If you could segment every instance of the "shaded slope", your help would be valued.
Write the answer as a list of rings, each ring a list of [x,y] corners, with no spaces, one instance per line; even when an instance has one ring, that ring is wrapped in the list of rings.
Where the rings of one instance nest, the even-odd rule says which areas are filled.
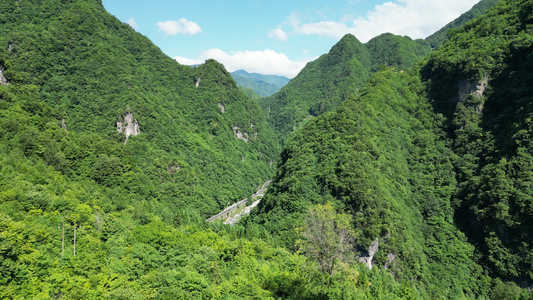
[[[343,102],[336,111],[324,114],[309,122],[287,142],[282,152],[277,174],[268,193],[260,204],[260,211],[252,216],[251,224],[259,224],[280,237],[280,241],[292,246],[297,237],[294,228],[300,226],[302,216],[312,204],[332,202],[341,210],[352,212],[359,235],[359,249],[363,257],[375,240],[379,241],[379,250],[374,258],[379,265],[388,267],[399,278],[411,278],[428,298],[516,297],[522,292],[524,299],[531,296],[519,289],[532,287],[532,243],[533,197],[531,192],[533,155],[531,127],[533,93],[531,82],[533,39],[533,3],[524,1],[504,1],[491,8],[487,13],[454,33],[447,42],[429,57],[426,62],[406,72],[391,69],[383,69],[374,74],[360,91]]]
[[[454,142],[453,146],[457,156],[455,163],[460,185],[454,200],[457,206],[456,219],[481,252],[483,259],[492,275],[528,286],[533,284],[532,263],[533,235],[530,230],[533,217],[533,195],[529,184],[533,179],[530,172],[533,152],[531,141],[531,122],[533,95],[531,79],[533,44],[532,18],[533,6],[530,1],[505,1],[496,5],[484,16],[468,24],[451,36],[449,41],[433,54],[424,71],[427,78],[431,79],[430,94],[436,109],[448,117],[447,130]],[[474,93],[460,97],[466,89]]]

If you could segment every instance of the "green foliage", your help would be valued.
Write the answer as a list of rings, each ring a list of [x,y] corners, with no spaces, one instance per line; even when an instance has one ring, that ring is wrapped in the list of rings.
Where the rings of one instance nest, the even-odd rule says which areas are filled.
[[[245,88],[241,86],[239,88],[248,98],[257,100],[261,98],[253,89],[249,88]]]
[[[120,186],[139,195],[171,204],[175,202],[197,209],[205,216],[215,212],[229,202],[242,199],[273,173],[270,164],[278,154],[277,139],[268,126],[258,104],[240,92],[228,72],[217,62],[210,60],[197,68],[183,67],[164,54],[148,40],[106,12],[99,1],[69,1],[62,3],[52,0],[36,2],[7,1],[6,7],[0,11],[1,19],[6,20],[1,29],[0,46],[8,80],[15,86],[11,87],[19,106],[39,122],[22,128],[20,120],[9,118],[5,121],[17,134],[16,138],[24,154],[41,158],[58,170],[66,174],[82,175],[108,187]],[[125,136],[117,131],[117,121],[123,122],[126,113],[131,113],[141,132],[139,136],[131,136],[123,146]],[[69,133],[58,130],[42,132],[51,127],[45,123],[63,124]],[[236,126],[244,136],[248,135],[247,142],[236,137]],[[2,87],[5,95],[10,88]]]
[[[196,69],[179,65],[147,40],[105,12],[99,0],[52,1],[1,1],[0,7],[0,61],[9,84],[0,89],[0,299],[14,299],[402,299],[528,299],[533,276],[532,227],[533,214],[532,87],[533,51],[531,0],[502,1],[481,18],[452,33],[449,41],[427,59],[410,69],[410,65],[427,54],[428,44],[385,33],[365,45],[347,35],[327,54],[308,66],[273,98],[261,99],[272,108],[270,119],[286,144],[279,158],[276,176],[258,210],[235,226],[204,222],[206,217],[232,201],[243,199],[274,172],[270,166],[278,154],[276,138],[255,102],[242,93],[222,65],[210,59]],[[138,122],[142,134],[127,138],[115,126],[130,112]],[[375,241],[379,246],[370,269],[342,256],[366,256]],[[310,252],[324,248],[333,249],[325,261]],[[343,232],[347,240],[356,235],[355,247],[339,242]],[[323,247],[313,242],[322,238],[329,242]]]
[[[531,110],[530,105],[533,95],[530,85],[531,77],[533,42],[530,16],[533,8],[530,1],[503,1],[491,8],[486,15],[475,20],[453,34],[448,42],[432,55],[424,71],[429,80],[430,95],[436,108],[448,117],[446,129],[453,140],[453,149],[456,154],[454,161],[459,183],[454,201],[457,221],[482,254],[482,261],[492,276],[529,285],[532,281],[531,248],[533,237],[530,231],[533,203],[529,186],[531,162],[530,125]],[[460,102],[450,101],[459,98],[453,94],[461,93],[460,86],[469,86],[472,94]],[[484,80],[488,86],[475,94],[474,90],[479,88]]]
[[[426,41],[430,43],[432,49],[436,49],[440,47],[448,39],[448,35],[455,30],[459,29],[469,22],[483,15],[493,6],[501,0],[481,0],[476,4],[468,11],[464,13],[456,19],[449,23],[445,26],[425,39]]]
[[[291,248],[296,238],[289,230],[298,224],[309,206],[331,202],[353,215],[358,247],[364,254],[375,239],[379,241],[379,250],[374,258],[375,269],[386,265],[395,273],[398,280],[416,279],[418,287],[425,291],[425,298],[481,296],[486,290],[481,283],[482,271],[474,258],[474,247],[467,243],[466,238],[453,224],[453,211],[450,201],[456,183],[450,159],[451,153],[443,139],[445,134],[438,128],[442,118],[434,114],[425,98],[424,86],[416,73],[402,72],[389,68],[374,74],[358,94],[348,99],[333,113],[325,114],[310,122],[288,142],[282,153],[277,175],[268,193],[260,204],[260,210],[253,216],[252,220],[268,228],[271,233],[280,237],[279,241]]]
[[[284,142],[291,133],[299,129],[310,119],[320,114],[334,109],[349,95],[355,92],[357,87],[361,86],[368,77],[368,69],[370,65],[370,56],[367,49],[353,35],[347,35],[333,47],[330,52],[311,62],[279,92],[272,96],[261,100],[260,105],[267,116],[267,120],[280,136],[280,141]]]
[[[321,271],[332,274],[337,264],[346,260],[353,250],[353,243],[355,238],[355,234],[352,227],[352,221],[351,216],[344,214],[337,214],[331,203],[324,205],[317,205],[309,209],[305,218],[303,226],[299,230],[300,239],[296,243],[302,253],[309,257],[318,261]]]
[[[431,48],[427,42],[423,40],[413,40],[406,36],[399,36],[388,33],[385,33],[374,38],[369,41],[365,45],[371,53],[372,61],[371,73],[377,72],[381,66],[390,66],[402,69],[408,69],[430,53]]]
[[[267,117],[268,121],[279,136],[282,144],[289,138],[292,133],[300,129],[310,120],[323,113],[335,110],[341,102],[359,90],[373,73],[383,66],[390,66],[405,70],[410,67],[416,62],[429,54],[430,48],[429,44],[421,40],[414,41],[407,37],[395,36],[391,34],[383,34],[373,39],[366,44],[362,44],[352,34],[347,34],[337,44],[333,46],[328,54],[323,55],[315,61],[308,63],[306,67],[279,92],[271,96],[260,100],[260,104]]]

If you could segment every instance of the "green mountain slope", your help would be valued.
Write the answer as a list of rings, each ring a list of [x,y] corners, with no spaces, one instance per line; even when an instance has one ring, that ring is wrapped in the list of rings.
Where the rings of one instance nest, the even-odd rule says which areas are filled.
[[[420,40],[414,41],[407,37],[395,36],[391,34],[383,34],[373,39],[366,44],[362,44],[352,35],[348,34],[332,47],[329,53],[310,63],[278,93],[261,100],[260,104],[267,116],[267,120],[280,136],[280,141],[284,142],[291,134],[299,129],[309,120],[325,112],[334,110],[340,103],[364,84],[371,74],[383,66],[392,66],[402,69],[406,69],[428,54],[430,50],[429,44]]]
[[[467,23],[484,14],[493,6],[501,0],[481,0],[468,11],[464,13],[456,19],[449,23],[445,26],[425,39],[430,44],[433,49],[440,47],[447,39],[447,35],[449,31],[455,29],[459,29]]]
[[[532,179],[530,174],[532,153],[530,131],[531,104],[533,99],[533,91],[530,84],[531,77],[533,41],[532,18],[533,6],[530,1],[506,1],[497,5],[484,16],[468,24],[450,37],[438,52],[434,53],[425,69],[425,76],[431,80],[430,93],[436,109],[448,117],[447,130],[453,141],[453,149],[457,155],[456,168],[459,184],[454,201],[456,205],[456,219],[483,255],[482,260],[494,276],[530,285],[533,281],[532,249],[533,239],[530,228],[533,217],[533,198],[529,184]]]
[[[204,220],[229,202],[246,197],[274,172],[271,163],[278,153],[275,133],[269,129],[258,104],[244,95],[221,64],[211,60],[196,68],[181,66],[160,52],[151,42],[108,14],[98,0],[8,0],[0,3],[0,267],[0,299],[506,299],[530,299],[532,282],[532,154],[531,133],[533,5],[530,0],[504,0],[481,18],[454,32],[449,41],[425,60],[408,69],[429,46],[423,42],[385,34],[364,45],[348,35],[327,55],[308,65],[293,87],[308,96],[327,95],[311,105],[299,98],[303,120],[287,119],[302,127],[285,142],[274,180],[257,211],[233,227]],[[288,84],[280,93],[292,94]]]
[[[287,142],[281,155],[277,173],[270,190],[249,222],[262,225],[290,247],[300,238],[295,231],[310,206],[332,202],[338,210],[351,213],[358,237],[356,245],[364,258],[379,241],[379,249],[373,258],[378,266],[387,267],[399,278],[413,278],[424,299],[449,298],[506,297],[527,299],[527,294],[518,287],[528,288],[532,286],[531,259],[533,204],[530,187],[532,154],[531,141],[531,72],[533,8],[531,1],[504,1],[490,9],[487,14],[455,32],[445,44],[430,56],[427,60],[406,73],[390,67],[375,73],[361,90],[344,101],[336,111],[324,114],[309,122]]]
[[[412,66],[430,53],[430,48],[427,42],[423,40],[413,40],[406,36],[399,36],[388,33],[386,33],[372,39],[365,44],[369,51],[372,59],[372,66],[370,70],[371,73],[378,71],[381,66],[392,66],[401,69],[407,69]]]
[[[452,222],[453,212],[450,202],[451,196],[456,184],[450,159],[451,153],[443,140],[443,132],[438,129],[439,119],[432,112],[423,95],[424,86],[416,74],[406,74],[390,69],[375,73],[358,94],[345,100],[335,112],[325,114],[309,122],[289,140],[282,153],[277,175],[269,192],[260,204],[260,209],[253,217],[253,221],[263,225],[291,246],[297,236],[293,228],[298,226],[302,215],[312,204],[332,202],[341,210],[352,212],[358,237],[357,244],[363,256],[374,240],[379,241],[379,249],[373,259],[376,269],[387,264],[398,279],[416,278],[431,299],[440,296],[451,298],[464,296],[473,297],[481,287],[482,275],[481,268],[474,261],[474,249]]]
[[[178,192],[171,178],[161,180],[155,173],[142,180],[152,181],[153,191],[145,190],[155,198],[174,202],[177,198],[184,205],[200,208],[203,213],[213,213],[231,201],[237,200],[254,191],[256,186],[268,178],[271,171],[269,164],[275,157],[277,151],[275,138],[262,116],[259,107],[240,92],[227,71],[215,61],[209,61],[197,68],[181,66],[166,56],[148,40],[109,15],[99,2],[71,1],[62,5],[47,1],[31,3],[7,1],[1,15],[4,23],[1,29],[0,47],[12,64],[11,70],[20,76],[11,80],[38,85],[42,101],[56,109],[58,120],[64,119],[69,131],[80,133],[91,133],[123,145],[126,137],[117,131],[117,122],[124,122],[124,117],[131,113],[132,120],[138,123],[141,135],[129,137],[127,145],[113,156],[122,157],[121,164],[130,166],[140,181],[144,172],[166,172],[176,167],[182,172],[193,172],[196,176],[184,180],[193,180],[195,185],[183,182],[186,187]],[[94,161],[104,150],[82,158]],[[162,183],[172,190],[165,191],[159,187]],[[128,156],[131,151],[141,155]],[[32,22],[22,22],[30,18]]]
[[[333,109],[367,79],[371,62],[368,50],[353,35],[347,35],[333,47],[328,54],[323,55],[315,61],[308,63],[303,70],[275,95],[261,100],[260,104],[265,113],[270,124],[279,134],[281,140],[285,140],[290,134],[300,128],[308,120],[322,113]]]
[[[166,153],[153,151],[149,143],[139,140],[143,135],[132,137],[126,145],[96,133],[67,130],[59,119],[61,111],[43,101],[39,86],[14,81],[20,77],[9,60],[0,58],[0,205],[0,298],[5,299],[234,299],[306,299],[329,298],[358,299],[378,296],[391,299],[414,294],[414,288],[408,283],[398,283],[384,270],[371,271],[355,264],[337,269],[333,277],[324,276],[317,267],[317,263],[272,243],[265,231],[258,227],[225,226],[220,223],[207,223],[194,207],[192,190],[201,191],[202,173],[194,174],[195,169],[178,160],[175,165],[156,168],[145,162],[147,156],[156,163],[164,161]],[[179,191],[179,197],[169,200],[162,196]]]
[[[284,86],[288,83],[290,79],[282,76],[270,75],[266,75],[255,73],[249,73],[243,70],[239,70],[231,73],[231,75],[236,82],[238,86],[246,88],[250,88],[256,92],[259,96],[263,97],[267,97],[277,92]]]

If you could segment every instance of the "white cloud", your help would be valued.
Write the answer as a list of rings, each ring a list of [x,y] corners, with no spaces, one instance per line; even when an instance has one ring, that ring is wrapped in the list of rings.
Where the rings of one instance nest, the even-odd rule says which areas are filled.
[[[220,49],[215,48],[203,52],[200,54],[198,59],[189,59],[181,57],[174,57],[178,62],[188,64],[196,64],[207,59],[212,58],[223,64],[229,72],[232,72],[241,69],[243,69],[249,72],[254,72],[264,74],[268,74],[285,76],[291,78],[297,75],[306,64],[308,62],[317,58],[309,58],[299,61],[292,61],[284,54],[267,49],[262,51],[240,51],[228,53]]]
[[[133,29],[138,30],[140,28],[138,24],[136,22],[134,18],[130,18],[126,23],[130,25]]]
[[[364,17],[349,20],[349,15],[345,15],[341,21],[325,21],[314,23],[299,24],[295,19],[294,15],[289,16],[286,23],[291,25],[295,33],[310,35],[319,35],[339,38],[348,33],[353,33],[361,42],[366,42],[370,39],[380,34],[388,32],[400,35],[406,35],[412,38],[425,38],[456,18],[476,4],[480,0],[397,0],[378,5]]]
[[[177,56],[173,58],[179,63],[183,65],[196,65],[204,63],[204,60],[198,59],[191,59],[179,56]]]
[[[310,35],[315,34],[317,35],[337,37],[341,37],[349,31],[349,27],[344,24],[339,22],[327,21],[323,21],[318,23],[310,23],[304,24],[296,28],[294,32],[306,35]]]
[[[288,40],[288,36],[281,28],[278,28],[271,30],[268,34],[269,37],[278,39],[282,41],[286,41]]]
[[[190,21],[184,18],[182,18],[176,21],[171,21],[159,22],[156,24],[160,30],[164,31],[166,35],[170,35],[174,36],[178,34],[185,34],[194,35],[202,32],[202,30],[198,24],[192,21]]]

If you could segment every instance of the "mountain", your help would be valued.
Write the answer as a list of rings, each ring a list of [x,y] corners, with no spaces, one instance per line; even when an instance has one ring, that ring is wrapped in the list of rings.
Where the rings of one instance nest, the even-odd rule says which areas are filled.
[[[205,285],[225,285],[225,294],[243,297],[245,293],[232,282],[238,271],[206,278],[194,264],[221,266],[225,258],[219,255],[245,241],[226,233],[216,234],[206,224],[204,219],[232,202],[245,198],[273,174],[272,162],[279,151],[276,137],[268,126],[258,105],[243,94],[221,64],[211,59],[197,68],[180,65],[164,54],[146,38],[105,11],[101,2],[91,0],[45,1],[2,1],[0,7],[0,224],[0,298],[57,299],[87,299],[195,298],[200,293],[220,296],[220,291],[206,290]],[[199,256],[197,251],[213,243],[220,249]],[[256,285],[256,290],[247,294],[272,294]],[[231,269],[217,267],[223,274]]]
[[[290,246],[299,238],[293,228],[301,223],[300,219],[311,206],[330,202],[340,211],[350,212],[354,220],[358,251],[362,257],[368,256],[374,268],[388,266],[398,279],[418,278],[426,294],[423,298],[438,298],[474,297],[483,278],[482,268],[475,261],[475,249],[451,221],[453,214],[450,197],[456,186],[451,159],[453,153],[446,146],[443,132],[439,127],[439,120],[423,97],[424,85],[416,73],[399,71],[387,68],[373,75],[361,90],[344,101],[336,111],[324,114],[310,121],[288,141],[282,152],[276,176],[268,193],[259,205],[259,209],[252,217],[253,222],[260,224]],[[377,245],[379,250],[370,256],[371,249]]]
[[[406,69],[430,52],[429,44],[421,40],[414,41],[407,37],[396,36],[391,34],[383,34],[373,39],[366,44],[361,43],[353,35],[348,34],[332,47],[330,52],[307,64],[303,70],[276,94],[260,100],[260,104],[267,117],[268,122],[279,135],[282,143],[294,132],[300,128],[309,120],[325,112],[334,110],[342,101],[362,87],[371,74],[383,66],[392,66],[402,69]]]
[[[239,88],[248,98],[257,100],[261,98],[253,89],[249,88],[245,88],[241,86],[239,86]]]
[[[53,12],[46,8],[51,2],[43,1],[29,9],[15,5],[5,8],[2,14],[4,22],[0,44],[12,66],[9,71],[19,74],[21,78],[12,80],[39,86],[38,94],[42,102],[54,108],[59,120],[63,119],[70,132],[99,135],[105,140],[128,143],[112,156],[120,159],[122,165],[131,165],[132,175],[143,177],[141,169],[168,170],[179,167],[180,172],[195,174],[181,179],[187,188],[180,192],[173,191],[164,192],[156,186],[176,179],[146,178],[142,180],[154,180],[153,196],[169,199],[181,199],[183,205],[202,206],[204,213],[214,212],[233,199],[238,199],[255,190],[256,185],[267,179],[271,171],[270,164],[277,152],[275,140],[257,105],[242,94],[222,65],[212,60],[196,68],[181,66],[165,55],[146,38],[136,33],[107,13],[99,2],[73,1]],[[118,122],[124,123],[127,116],[138,125],[141,134],[129,138],[118,132]],[[88,159],[87,164],[106,152],[99,150],[75,158],[80,162]],[[193,201],[181,196],[182,192],[189,193],[201,201]],[[129,158],[129,153],[144,152],[141,157]],[[20,22],[26,19],[36,20],[27,25]],[[187,182],[193,178],[196,183],[192,186]],[[241,187],[234,191],[234,183]],[[66,159],[65,165],[74,163]]]
[[[238,70],[231,73],[231,75],[236,82],[238,86],[246,88],[250,88],[261,97],[266,97],[271,95],[277,92],[284,86],[288,83],[290,79],[286,77],[274,75],[266,75],[255,73],[249,73],[243,70]]]
[[[533,159],[531,139],[531,104],[533,92],[530,86],[533,48],[532,16],[533,6],[530,1],[502,1],[481,17],[452,33],[449,39],[425,61],[403,72],[395,68],[383,68],[374,74],[358,92],[348,97],[335,111],[323,114],[309,121],[286,142],[270,189],[248,222],[265,228],[289,247],[300,244],[301,235],[292,229],[306,223],[309,212],[328,204],[352,216],[360,260],[368,265],[389,269],[398,280],[415,280],[419,298],[487,298],[496,299],[507,298],[526,299],[532,296],[524,290],[533,286],[531,261],[533,236],[530,231],[533,214],[531,163]]]
[[[385,34],[364,45],[348,35],[280,91],[289,95],[291,82],[299,92],[330,97],[306,112],[316,114],[288,138],[282,151],[257,102],[247,97],[220,63],[210,60],[195,68],[179,65],[141,35],[106,12],[99,0],[9,0],[0,2],[0,256],[0,299],[531,299],[532,194],[531,91],[533,5],[527,0],[503,0],[480,18],[453,32],[439,49],[417,63],[413,61],[429,47],[428,43]],[[230,203],[247,197],[275,175],[257,209],[233,226],[205,220]]]
[[[530,229],[533,209],[532,193],[528,186],[532,179],[530,174],[531,148],[530,104],[533,99],[533,91],[530,87],[533,41],[531,27],[533,6],[530,1],[505,1],[498,4],[485,15],[468,24],[450,36],[449,41],[433,54],[423,70],[424,77],[431,83],[428,90],[436,111],[446,116],[445,129],[453,142],[451,146],[457,156],[455,161],[456,175],[459,185],[452,200],[456,208],[455,215],[458,224],[482,254],[481,262],[488,268],[491,275],[507,280],[511,280],[530,287],[533,279],[531,260],[533,239]]]
[[[464,13],[456,19],[449,23],[445,26],[425,39],[428,43],[429,42],[432,48],[435,49],[439,47],[446,41],[448,37],[448,33],[450,30],[459,29],[467,23],[484,14],[493,6],[501,0],[481,0],[468,11]]]
[[[400,69],[407,69],[412,66],[430,53],[430,50],[426,41],[420,39],[414,40],[406,36],[399,36],[387,33],[378,36],[368,41],[365,45],[370,53],[372,64],[370,69],[370,73],[377,72],[381,66],[391,66]]]

